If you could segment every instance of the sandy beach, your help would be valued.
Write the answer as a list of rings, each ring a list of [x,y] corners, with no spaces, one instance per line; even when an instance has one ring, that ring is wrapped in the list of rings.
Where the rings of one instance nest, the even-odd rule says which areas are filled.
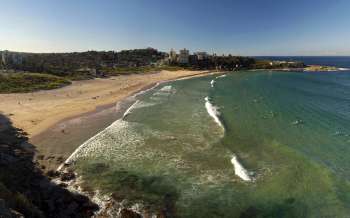
[[[148,88],[159,82],[207,75],[211,73],[207,71],[183,71],[162,71],[157,73],[147,74],[139,74],[125,75],[107,78],[81,81],[76,81],[71,85],[58,89],[28,93],[0,94],[0,112],[9,118],[15,127],[22,129],[26,132],[39,153],[45,157],[41,164],[45,165],[48,169],[53,169],[58,166],[60,162],[66,158],[85,140],[91,137],[103,128],[117,116],[112,110],[114,105],[132,94]],[[66,132],[62,132],[64,128]]]
[[[206,71],[187,71],[162,71],[158,73],[150,74],[144,74],[126,75],[108,78],[73,82],[73,84],[63,88],[53,90],[19,94],[0,94],[0,112],[9,117],[15,126],[24,130],[31,137],[40,133],[59,121],[66,118],[71,117],[91,111],[95,110],[98,106],[111,104],[116,102],[135,92],[153,84],[162,81],[191,76],[206,74]]]

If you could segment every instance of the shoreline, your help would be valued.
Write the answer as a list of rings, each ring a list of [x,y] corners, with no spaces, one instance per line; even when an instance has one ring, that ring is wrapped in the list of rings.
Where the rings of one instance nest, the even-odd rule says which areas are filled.
[[[160,81],[154,84],[152,84],[141,89],[131,94],[118,102],[116,102],[116,104],[121,103],[124,101],[130,100],[131,102],[132,103],[128,107],[123,110],[119,110],[120,114],[122,114],[117,120],[113,120],[111,124],[100,130],[97,134],[92,136],[83,143],[77,147],[63,163],[59,166],[58,165],[57,171],[59,171],[63,170],[65,165],[70,165],[72,161],[71,160],[78,151],[88,142],[104,131],[106,129],[112,125],[113,125],[115,121],[122,119],[128,115],[130,110],[131,110],[138,101],[135,97],[146,93],[156,88],[160,85],[164,83],[176,81],[181,80],[189,79],[202,76],[214,75],[219,74],[225,74],[228,72],[210,72],[209,70],[208,74],[196,74],[192,76],[188,76],[180,78],[168,80]]]
[[[200,71],[175,71],[173,72],[161,72],[152,74],[136,75],[130,75],[105,79],[98,79],[91,81],[80,81],[70,86],[59,89],[33,93],[15,94],[8,94],[0,95],[0,99],[5,97],[16,96],[22,96],[22,99],[30,96],[34,96],[32,100],[28,100],[28,103],[32,103],[30,110],[35,110],[34,117],[40,115],[41,108],[34,108],[40,101],[36,95],[44,95],[44,101],[47,95],[53,95],[66,94],[68,89],[70,92],[79,91],[79,88],[85,84],[97,83],[98,88],[104,89],[104,83],[115,85],[114,81],[120,79],[124,82],[136,78],[136,82],[130,82],[122,87],[113,85],[112,90],[121,90],[122,93],[116,97],[107,96],[104,102],[94,99],[86,99],[92,96],[83,96],[81,100],[79,96],[74,97],[77,101],[82,100],[84,101],[77,105],[81,107],[74,106],[72,113],[65,113],[65,110],[53,119],[49,117],[50,125],[46,122],[30,125],[36,129],[23,128],[21,125],[17,125],[18,121],[14,123],[17,128],[20,128],[29,133],[30,142],[36,147],[37,159],[44,171],[55,170],[61,164],[80,146],[86,141],[104,129],[116,120],[122,117],[123,113],[130,103],[130,97],[146,92],[159,84],[177,80],[219,74],[224,72]],[[3,109],[0,102],[0,107],[4,115],[12,113]],[[13,115],[8,117],[16,121],[16,111]],[[139,80],[149,79],[151,76],[150,80],[140,84]],[[88,107],[83,104],[87,101],[93,104]],[[55,99],[51,99],[52,103],[56,101]],[[53,116],[58,111],[53,111]],[[67,103],[66,109],[70,107]],[[19,108],[22,105],[15,105]],[[11,102],[6,104],[11,106]],[[42,128],[37,132],[36,130]],[[62,99],[57,100],[62,101]]]
[[[16,127],[24,130],[30,137],[34,137],[49,128],[56,123],[68,118],[73,118],[82,114],[95,111],[97,107],[107,107],[122,99],[158,82],[172,80],[176,79],[210,74],[206,71],[195,71],[181,70],[179,71],[162,71],[157,73],[124,75],[107,78],[96,78],[92,80],[75,81],[70,85],[61,88],[50,90],[44,90],[27,93],[20,93],[0,94],[0,105],[1,111],[4,115],[9,117]]]
[[[106,214],[113,215],[113,217],[119,217],[124,210],[136,216],[142,216],[147,215],[152,217],[161,214],[165,214],[164,210],[169,211],[165,213],[171,212],[170,208],[163,209],[159,208],[158,209],[146,207],[141,201],[130,205],[125,204],[119,199],[114,198],[113,194],[102,194],[99,189],[94,189],[92,190],[84,188],[82,177],[78,173],[74,171],[72,167],[76,161],[75,154],[79,152],[87,144],[96,137],[103,133],[106,129],[113,125],[117,121],[123,119],[139,100],[136,97],[152,90],[165,83],[174,81],[190,79],[196,77],[207,76],[220,74],[226,75],[228,72],[208,72],[208,73],[174,79],[161,81],[137,91],[124,98],[121,102],[132,99],[128,107],[119,111],[121,115],[117,120],[113,120],[111,124],[101,130],[76,148],[71,154],[56,170],[59,176],[52,180],[58,185],[65,185],[70,191],[78,193],[88,197],[91,201],[99,206],[99,210],[95,211],[94,216],[102,216]],[[73,175],[72,178],[67,181],[62,180],[62,175]]]

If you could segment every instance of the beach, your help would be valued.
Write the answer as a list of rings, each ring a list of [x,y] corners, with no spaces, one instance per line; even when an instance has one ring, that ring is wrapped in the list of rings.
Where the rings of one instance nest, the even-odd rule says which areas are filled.
[[[182,70],[180,71],[162,71],[157,73],[137,74],[123,75],[114,77],[80,81],[74,81],[72,85],[57,89],[26,93],[0,94],[0,112],[9,118],[15,127],[22,129],[27,133],[31,143],[35,145],[40,154],[44,156],[42,164],[46,165],[50,169],[56,167],[66,158],[83,142],[104,128],[115,120],[108,119],[115,119],[121,114],[115,113],[115,104],[120,101],[133,94],[151,87],[160,82],[172,80],[207,75],[211,73],[207,71],[194,71]],[[93,127],[85,129],[80,126],[87,123],[93,125]],[[71,123],[75,124],[70,130],[69,127]],[[101,116],[105,119],[98,123]],[[83,116],[85,122],[81,122]],[[51,160],[57,158],[60,160]]]

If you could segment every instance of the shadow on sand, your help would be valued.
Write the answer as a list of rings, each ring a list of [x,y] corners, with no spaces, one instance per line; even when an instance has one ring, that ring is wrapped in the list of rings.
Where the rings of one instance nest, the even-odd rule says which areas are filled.
[[[34,160],[35,146],[28,143],[28,140],[25,133],[20,129],[13,127],[9,119],[0,113],[0,217],[79,217],[90,217],[99,207],[93,203],[85,196],[75,193],[70,192],[64,187],[59,186],[52,182],[49,177],[45,176],[42,171]]]

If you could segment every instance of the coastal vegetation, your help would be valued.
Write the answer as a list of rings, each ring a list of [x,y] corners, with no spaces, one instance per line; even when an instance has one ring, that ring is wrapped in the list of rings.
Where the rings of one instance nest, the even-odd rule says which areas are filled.
[[[252,69],[303,69],[305,66],[306,65],[302,62],[294,62],[280,61],[262,60],[255,60],[255,62],[252,66]]]
[[[10,52],[6,51],[2,52],[7,58],[3,58],[7,61],[1,63],[0,68],[8,70],[23,71],[50,74],[65,77],[72,77],[72,74],[81,74],[88,73],[95,77],[99,77],[99,70],[104,67],[129,67],[148,66],[164,58],[166,54],[151,48],[143,49],[126,50],[118,52],[112,51],[90,51],[84,52],[62,53],[28,53]]]
[[[305,71],[310,71],[314,72],[316,71],[320,72],[329,71],[338,71],[338,68],[333,66],[327,66],[313,65],[309,65],[311,66],[307,66],[305,69]]]
[[[0,92],[3,93],[26,92],[41,90],[45,90],[59,88],[72,83],[70,81],[64,78],[52,75],[35,73],[0,73]]]
[[[113,76],[129,74],[148,73],[158,72],[163,70],[172,71],[182,70],[186,69],[184,67],[176,66],[140,66],[138,67],[107,67],[103,68],[104,75],[109,76]]]

